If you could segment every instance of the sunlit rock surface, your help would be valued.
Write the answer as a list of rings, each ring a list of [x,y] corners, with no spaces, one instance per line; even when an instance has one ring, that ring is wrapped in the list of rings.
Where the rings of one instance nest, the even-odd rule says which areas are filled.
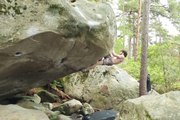
[[[83,72],[74,73],[63,78],[63,82],[64,88],[65,93],[79,100],[88,102],[89,103],[95,108],[104,109],[109,109],[114,108],[118,105],[122,103],[124,101],[128,99],[137,98],[139,93],[138,91],[139,83],[125,71],[123,69],[116,67],[118,66],[113,66],[99,65],[89,71],[90,72],[82,73]]]
[[[170,92],[162,94],[163,95],[148,95],[142,96],[138,98],[134,99],[130,99],[126,101],[122,104],[118,105],[118,110],[119,108],[120,115],[118,120],[157,120],[178,120],[180,117],[180,91],[170,91]]]
[[[1,120],[49,120],[48,116],[44,113],[40,111],[31,109],[26,109],[16,105],[0,105],[0,116]]]
[[[80,70],[93,64],[100,58],[108,53],[112,48],[114,41],[113,41],[116,37],[116,26],[114,13],[109,5],[104,3],[87,2],[86,0],[76,0],[74,3],[69,0],[21,0],[5,2],[4,0],[1,0],[0,9],[0,100],[10,96],[21,92],[33,87],[42,86],[58,78]]]

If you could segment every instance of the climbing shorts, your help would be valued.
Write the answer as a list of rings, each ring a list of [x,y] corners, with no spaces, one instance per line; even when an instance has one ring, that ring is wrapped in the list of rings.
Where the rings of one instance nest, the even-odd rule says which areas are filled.
[[[107,58],[103,59],[103,65],[113,65],[112,59],[110,58]]]

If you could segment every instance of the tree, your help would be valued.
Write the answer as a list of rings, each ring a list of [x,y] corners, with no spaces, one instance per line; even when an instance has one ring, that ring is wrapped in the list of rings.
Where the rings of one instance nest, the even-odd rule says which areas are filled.
[[[172,36],[169,34],[170,28],[168,29],[165,28],[165,24],[162,22],[162,18],[167,20],[171,22],[179,31],[180,29],[179,25],[180,11],[179,13],[180,7],[180,0],[167,0],[168,4],[164,4],[159,0],[151,0],[151,4],[149,24],[149,33],[150,31],[148,42],[148,56],[147,54],[148,60],[148,72],[151,76],[151,80],[155,90],[161,93],[167,92],[171,90],[180,90],[180,83],[179,85],[180,77],[179,75],[180,71],[180,35]],[[119,28],[121,39],[117,42],[120,43],[125,42],[125,48],[129,50],[128,52],[131,56],[131,51],[134,52],[135,41],[135,35],[137,26],[138,6],[138,0],[119,0],[119,6],[120,12],[118,22],[122,23]],[[120,67],[126,70],[135,78],[139,80],[140,79],[139,70],[141,66],[140,59],[142,53],[138,52],[137,61],[134,61],[134,59],[127,59],[125,64],[120,64]],[[138,50],[139,52],[142,46],[140,40]],[[118,50],[123,47],[118,44]],[[143,30],[142,25],[141,21],[141,31]],[[140,39],[142,38],[142,34],[140,34]],[[134,58],[134,53],[132,54]],[[125,40],[124,42],[124,38],[126,38]]]
[[[168,0],[168,2],[169,6],[167,10],[170,14],[169,17],[170,20],[177,29],[180,30],[180,19],[179,21],[180,15],[180,11],[179,13],[180,9],[180,1],[178,0]]]
[[[135,20],[139,17],[137,17],[138,11],[138,5],[137,0],[119,0],[119,9],[121,13],[119,14],[118,18],[119,24],[120,22],[119,28],[118,28],[120,32],[120,36],[118,37],[124,38],[121,40],[125,42],[123,43],[128,43],[128,56],[129,60],[131,57],[132,54],[134,58],[134,52],[135,48],[134,50],[135,44],[134,46],[135,42],[134,43],[135,39],[135,33],[137,30],[136,31],[137,20]],[[126,47],[125,45],[124,47]],[[133,55],[132,53],[133,51]]]
[[[140,96],[148,94],[147,93],[146,88],[147,72],[147,50],[148,36],[149,22],[150,6],[150,0],[144,0],[143,18],[143,24],[142,28],[143,26],[142,37],[142,41],[141,56],[141,61],[140,76],[140,81],[139,92]]]
[[[134,61],[137,61],[138,49],[139,37],[140,29],[141,17],[141,13],[142,1],[140,0],[138,0],[138,16],[137,21],[136,25],[137,23],[136,28],[135,39],[135,43],[134,56]]]

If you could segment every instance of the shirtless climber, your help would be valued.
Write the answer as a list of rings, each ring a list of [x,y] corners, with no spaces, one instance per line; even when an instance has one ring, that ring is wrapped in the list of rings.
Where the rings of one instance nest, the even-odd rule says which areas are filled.
[[[97,61],[96,65],[109,65],[118,64],[122,62],[123,62],[124,59],[127,55],[127,51],[123,50],[121,50],[119,54],[117,54],[114,52],[113,52],[110,54],[102,58],[101,60]]]

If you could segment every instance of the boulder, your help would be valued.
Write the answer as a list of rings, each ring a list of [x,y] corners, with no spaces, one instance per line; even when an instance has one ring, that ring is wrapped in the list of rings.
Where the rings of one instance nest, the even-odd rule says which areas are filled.
[[[95,112],[93,108],[90,104],[86,103],[84,103],[82,107],[82,111],[83,115],[89,115]]]
[[[21,100],[19,100],[16,104],[19,106],[24,107],[22,108],[33,109],[38,110],[44,112],[50,119],[57,118],[58,118],[59,113],[60,115],[59,111],[51,111],[51,110],[53,106],[53,104],[49,103],[40,103],[40,102],[39,98],[41,98],[37,95],[33,96],[23,96]]]
[[[61,105],[54,108],[53,110],[59,111],[64,114],[66,115],[70,115],[76,112],[78,113],[81,109],[82,107],[82,103],[80,101],[73,99],[71,100],[70,100],[66,102],[65,102]]]
[[[85,68],[95,63],[100,58],[105,55],[111,50],[114,43],[114,39],[116,38],[116,27],[115,16],[109,4],[91,2],[84,0],[78,0],[74,1],[70,0],[50,0],[52,1],[44,0],[18,0],[14,1],[8,0],[10,1],[1,1],[0,6],[0,61],[1,59],[0,68],[0,100],[10,97],[15,94],[23,92],[31,88],[39,86],[43,86],[60,77],[62,77]]]
[[[128,99],[136,98],[138,97],[138,93],[139,83],[125,71],[122,69],[116,66],[110,66],[101,65],[97,66],[86,73],[80,72],[71,74],[71,75],[64,77],[62,81],[63,81],[64,89],[65,93],[79,100],[84,101],[89,103],[95,108],[104,109],[108,109],[116,107],[119,104]]]
[[[52,102],[50,103],[56,102],[60,102],[61,101],[59,97],[60,96],[54,95],[56,94],[53,94],[46,90],[43,90],[37,93],[38,95],[39,96],[40,96],[42,102]]]
[[[180,91],[173,91],[160,95],[147,95],[134,99],[130,99],[126,101],[122,104],[118,106],[118,107],[120,114],[119,120],[178,120],[180,117]]]
[[[46,115],[44,115],[46,114],[42,112],[37,110],[27,109],[21,107],[16,105],[0,105],[0,116],[1,120],[49,120],[48,116]]]

